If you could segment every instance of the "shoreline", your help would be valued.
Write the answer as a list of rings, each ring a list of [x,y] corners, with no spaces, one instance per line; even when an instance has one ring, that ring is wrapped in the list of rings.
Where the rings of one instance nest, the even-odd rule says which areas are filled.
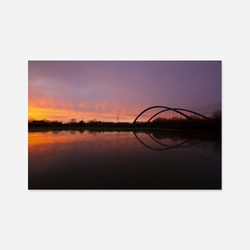
[[[107,132],[164,132],[175,135],[185,136],[198,137],[211,138],[215,138],[220,140],[222,139],[222,135],[219,131],[207,130],[199,130],[177,129],[170,128],[148,127],[99,127],[71,126],[73,127],[65,126],[59,126],[55,127],[36,127],[28,128],[28,132],[32,132],[59,131],[75,131],[73,130],[82,131],[86,131]]]

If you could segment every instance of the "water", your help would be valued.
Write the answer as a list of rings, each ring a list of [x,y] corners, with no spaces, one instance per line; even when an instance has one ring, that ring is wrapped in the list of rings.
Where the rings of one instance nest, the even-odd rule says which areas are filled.
[[[29,131],[28,136],[28,182],[29,189],[221,189],[221,147],[220,140],[213,140],[182,135],[182,136],[159,132],[129,132],[65,131],[43,131],[33,132]]]

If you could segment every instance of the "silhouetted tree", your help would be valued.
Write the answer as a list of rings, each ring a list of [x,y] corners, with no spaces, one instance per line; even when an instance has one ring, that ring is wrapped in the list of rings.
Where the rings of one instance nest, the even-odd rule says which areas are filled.
[[[76,119],[74,118],[73,117],[70,121],[70,123],[76,123]]]
[[[97,122],[97,118],[96,120],[95,118],[91,120],[90,123],[96,123]]]
[[[79,125],[82,125],[82,127],[85,123],[82,119],[79,123]]]
[[[220,109],[216,110],[212,113],[214,114],[211,116],[215,119],[221,119],[221,117],[222,113]]]

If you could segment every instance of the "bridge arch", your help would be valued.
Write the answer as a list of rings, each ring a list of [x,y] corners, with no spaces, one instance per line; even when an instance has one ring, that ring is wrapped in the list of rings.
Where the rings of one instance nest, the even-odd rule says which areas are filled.
[[[133,122],[133,123],[137,123],[136,122],[140,116],[149,110],[156,108],[162,108],[162,110],[153,115],[147,122],[149,122],[155,117],[161,113],[172,110],[173,111],[180,114],[181,115],[188,119],[191,119],[191,117],[187,115],[182,112],[183,111],[189,112],[199,116],[205,119],[209,119],[209,118],[196,112],[190,110],[179,108],[172,108],[164,106],[154,106],[150,107],[144,110],[137,116]]]

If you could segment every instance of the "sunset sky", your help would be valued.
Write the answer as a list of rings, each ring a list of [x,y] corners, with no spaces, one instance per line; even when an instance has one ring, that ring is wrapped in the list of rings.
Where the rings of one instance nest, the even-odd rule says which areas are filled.
[[[119,113],[119,122],[132,122],[139,113],[150,106],[158,105],[176,108],[182,108],[192,110],[207,116],[211,115],[214,110],[221,109],[221,61],[28,61],[28,119],[39,119],[58,120],[66,122],[73,118],[78,121],[83,119],[86,122],[94,118],[98,120],[115,122]]]

